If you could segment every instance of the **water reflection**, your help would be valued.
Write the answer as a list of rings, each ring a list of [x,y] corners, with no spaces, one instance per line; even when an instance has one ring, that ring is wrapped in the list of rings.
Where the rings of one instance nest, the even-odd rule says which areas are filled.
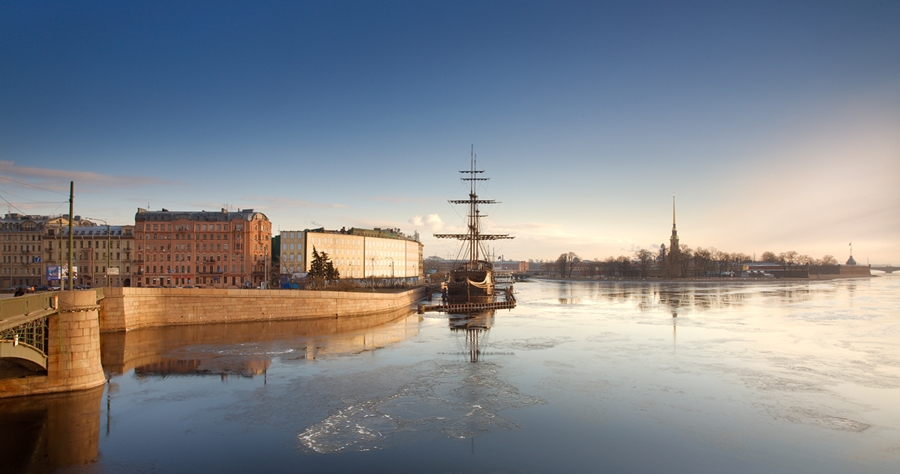
[[[619,305],[631,305],[643,311],[654,310],[662,308],[675,315],[682,309],[699,312],[746,305],[748,298],[762,298],[790,304],[810,301],[815,295],[832,296],[843,289],[852,297],[859,281],[849,280],[835,284],[816,281],[802,282],[745,282],[741,281],[711,282],[706,281],[660,282],[638,281],[630,282],[550,281],[543,290],[555,293],[554,298],[559,305],[571,305],[594,304],[600,302]]]
[[[100,388],[69,393],[0,399],[0,445],[4,454],[0,457],[0,472],[44,472],[92,463],[98,458],[101,400],[104,389]]]
[[[228,376],[249,377],[265,375],[275,356],[290,359],[315,359],[319,357],[374,350],[408,338],[417,333],[418,319],[408,309],[360,317],[291,321],[198,325],[140,329],[126,332],[103,334],[101,338],[101,356],[104,369],[111,378],[133,370],[137,377],[199,376],[218,376],[225,380]],[[411,318],[408,324],[386,324]]]
[[[449,320],[449,324],[451,331],[463,334],[465,339],[464,350],[469,362],[474,363],[479,362],[482,357],[482,340],[486,338],[488,333],[493,323],[495,312],[494,310],[468,314],[451,314]]]

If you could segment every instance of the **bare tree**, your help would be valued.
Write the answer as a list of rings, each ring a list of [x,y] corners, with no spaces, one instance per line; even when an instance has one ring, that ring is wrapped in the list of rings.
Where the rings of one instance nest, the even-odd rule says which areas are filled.
[[[560,277],[565,277],[566,273],[567,261],[567,254],[563,252],[556,261],[556,266],[557,272]]]
[[[643,248],[634,253],[635,258],[638,262],[642,278],[647,278],[649,271],[653,258],[653,253],[646,249]]]
[[[680,276],[686,276],[690,275],[690,271],[691,265],[693,258],[693,250],[689,246],[685,245],[681,245],[680,250],[678,256],[678,260],[677,264],[680,268]]]
[[[568,272],[567,277],[570,278],[573,270],[575,267],[581,260],[579,256],[573,252],[569,252],[567,255],[568,265]]]

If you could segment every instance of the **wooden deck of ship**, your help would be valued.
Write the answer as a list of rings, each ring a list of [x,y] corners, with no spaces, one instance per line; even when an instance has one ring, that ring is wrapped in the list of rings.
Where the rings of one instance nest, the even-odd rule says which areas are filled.
[[[446,304],[439,304],[435,305],[423,304],[418,305],[418,314],[423,314],[426,312],[465,313],[475,312],[499,309],[511,309],[516,307],[516,300],[511,291],[505,291],[505,300],[488,303],[468,303]]]

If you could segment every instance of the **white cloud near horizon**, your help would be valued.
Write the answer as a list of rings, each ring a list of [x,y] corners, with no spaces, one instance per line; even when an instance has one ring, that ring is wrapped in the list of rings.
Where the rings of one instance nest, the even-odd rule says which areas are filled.
[[[428,227],[433,232],[439,232],[443,229],[445,224],[438,214],[429,214],[424,217],[417,215],[410,218],[408,222],[414,226],[419,227]]]
[[[172,184],[179,184],[176,182],[148,176],[121,176],[107,175],[93,172],[65,170],[16,165],[13,161],[0,160],[0,174],[6,175],[34,182],[26,184],[39,184],[60,192],[68,192],[68,181],[74,181],[77,187],[81,185],[111,187],[123,188],[127,187]]]

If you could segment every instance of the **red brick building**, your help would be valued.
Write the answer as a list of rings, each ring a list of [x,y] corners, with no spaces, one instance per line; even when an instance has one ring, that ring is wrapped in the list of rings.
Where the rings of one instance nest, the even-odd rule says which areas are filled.
[[[247,287],[256,287],[266,280],[267,262],[271,257],[271,223],[264,214],[248,209],[233,212],[223,209],[219,212],[195,211],[150,211],[139,208],[135,216],[135,261],[134,286],[152,287],[157,286],[197,286],[222,288]]]

